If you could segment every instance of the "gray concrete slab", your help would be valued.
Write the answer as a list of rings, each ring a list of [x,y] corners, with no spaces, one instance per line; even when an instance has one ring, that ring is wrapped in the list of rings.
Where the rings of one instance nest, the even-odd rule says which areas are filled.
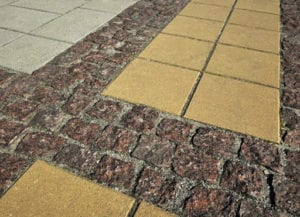
[[[84,8],[90,9],[94,10],[105,11],[113,13],[119,13],[137,1],[135,0],[91,0],[81,7]]]
[[[0,0],[0,6],[3,6],[17,1],[18,0]]]
[[[46,11],[50,12],[63,14],[75,8],[80,6],[85,3],[86,3],[86,0],[20,0],[12,4],[17,6],[35,9]]]
[[[66,49],[70,46],[70,44],[51,40],[32,36],[26,35],[19,38],[12,42],[4,46],[0,47],[0,65],[15,70],[27,73],[31,73],[45,64],[60,53]]]
[[[83,9],[76,9],[68,13],[32,32],[34,34],[39,36],[43,36],[51,38],[68,42],[74,43],[78,41],[91,32],[95,30],[114,17],[114,15],[107,13],[89,10]]]
[[[23,35],[23,34],[18,32],[2,29],[0,29],[0,47],[10,42]]]
[[[3,6],[5,7],[1,7],[0,20],[0,27],[2,27],[14,30],[25,32],[29,32],[46,23],[52,20],[58,16],[58,15],[50,13],[38,11],[27,9],[10,6]]]

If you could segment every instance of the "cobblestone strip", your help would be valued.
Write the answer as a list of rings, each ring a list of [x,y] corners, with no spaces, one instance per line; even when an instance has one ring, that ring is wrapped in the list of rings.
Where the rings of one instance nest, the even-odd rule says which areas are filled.
[[[101,96],[100,92],[153,38],[184,6],[189,1],[171,0],[142,0],[123,12],[102,28],[91,34],[45,66],[30,75],[18,74],[4,69],[0,69],[0,178],[2,196],[32,162],[39,158],[51,162],[72,172],[103,184],[182,216],[253,216],[253,212],[260,216],[300,216],[299,179],[299,109],[297,97],[299,98],[299,65],[296,60],[299,52],[299,3],[294,0],[282,0],[281,6],[282,10],[282,143],[274,144],[251,137],[226,131],[160,112],[144,106],[131,104]]]

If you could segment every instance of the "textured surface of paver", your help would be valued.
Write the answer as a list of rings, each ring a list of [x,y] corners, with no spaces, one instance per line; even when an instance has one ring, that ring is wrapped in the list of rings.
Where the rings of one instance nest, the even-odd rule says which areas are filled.
[[[139,208],[143,208],[143,201],[180,216],[254,216],[283,216],[294,217],[300,215],[299,194],[299,147],[300,143],[299,118],[299,60],[299,2],[294,0],[281,0],[281,63],[282,76],[280,88],[281,96],[281,126],[280,142],[275,143],[187,119],[147,107],[104,96],[101,93],[126,67],[181,10],[190,1],[168,0],[141,0],[120,14],[103,27],[79,42],[31,75],[0,69],[0,176],[1,200],[13,189],[14,184],[37,159],[50,162],[73,173],[114,189],[135,198],[137,202],[129,216],[140,213]],[[279,14],[279,7],[263,7],[262,1],[244,0],[243,7],[256,6],[255,11]],[[194,4],[232,5],[233,1],[215,1],[193,0]],[[272,5],[274,1],[264,0]]]

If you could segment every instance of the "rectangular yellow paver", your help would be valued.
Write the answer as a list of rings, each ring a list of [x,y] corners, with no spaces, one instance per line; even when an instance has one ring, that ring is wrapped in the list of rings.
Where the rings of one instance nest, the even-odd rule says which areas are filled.
[[[245,26],[249,26],[252,27],[265,29],[269,30],[278,31],[279,33],[280,27],[280,19],[279,15],[264,13],[253,11],[235,9],[230,18],[229,23],[238,24]]]
[[[159,34],[146,48],[140,55],[141,57],[167,63],[181,66],[197,70],[199,71],[203,66],[205,62],[209,52],[212,47],[212,43],[190,39],[182,37],[163,34]]]
[[[280,13],[280,0],[238,0],[236,6],[236,8],[258,11],[262,12],[278,14]]]
[[[234,0],[192,0],[192,2],[197,2],[199,3],[210,4],[224,6],[230,7],[233,6]]]
[[[175,34],[178,35],[185,36],[193,38],[205,40],[214,41],[216,40],[218,35],[221,30],[223,24],[222,23],[213,21],[194,18],[181,16],[177,16],[163,31],[165,33]]]
[[[185,116],[191,119],[224,128],[247,134],[271,141],[275,142],[279,142],[279,134],[280,129],[279,112],[280,105],[279,100],[279,90],[258,85],[217,76],[206,74],[204,74]]]
[[[144,202],[142,202],[139,206],[136,213],[135,213],[134,217],[176,217],[176,215],[171,214],[156,207],[148,203]]]
[[[106,88],[102,94],[122,99],[130,102],[144,104],[158,109],[164,111],[179,115],[197,77],[198,72],[149,61],[139,59],[135,59],[132,63],[130,63],[117,79],[110,84],[107,89]]]
[[[279,88],[280,68],[280,56],[275,54],[271,54],[242,48],[224,45],[219,44],[216,48],[207,68],[207,71],[223,75],[231,76],[246,80],[260,83],[268,85]]]
[[[223,33],[221,37],[220,42],[223,43],[235,45],[243,47],[255,49],[264,51],[271,52],[278,54],[280,48],[279,44],[280,34],[279,32],[267,31],[268,30],[257,29],[249,27],[240,26],[228,24]]]
[[[62,217],[80,217],[85,216],[94,217],[104,217],[111,216],[126,217],[134,203],[134,199],[122,194],[77,177],[62,170],[49,165],[41,161],[37,161],[21,178],[0,200],[0,216],[6,217],[10,216],[21,217]]]
[[[231,8],[225,7],[211,5],[201,4],[190,2],[180,13],[180,15],[190,16],[205,19],[210,19],[224,22],[229,14]]]

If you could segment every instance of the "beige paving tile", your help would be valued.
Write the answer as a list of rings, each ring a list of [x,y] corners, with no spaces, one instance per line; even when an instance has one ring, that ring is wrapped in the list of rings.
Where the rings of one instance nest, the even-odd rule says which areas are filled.
[[[280,49],[279,45],[280,33],[276,32],[258,29],[248,27],[233,25],[228,24],[223,33],[221,37],[220,42],[223,43],[235,45],[248,48],[256,49],[264,51],[272,52],[278,54]]]
[[[44,217],[52,216],[53,217],[79,217],[83,216],[96,217],[104,217],[111,216],[126,217],[133,204],[134,199],[114,191],[70,174],[62,170],[49,165],[46,163],[41,161],[37,161],[21,178],[0,200],[0,210],[1,216]]]
[[[176,217],[176,215],[174,215],[152,205],[148,203],[144,202],[142,202],[139,206],[136,213],[135,213],[134,217]]]
[[[5,6],[1,8],[0,19],[0,27],[4,27],[7,28],[24,32],[29,32],[50,21],[57,17],[58,15],[46,12],[37,11],[28,9],[14,7],[12,6]]]
[[[219,44],[216,49],[207,67],[207,71],[219,74],[236,77],[242,79],[257,82],[279,88],[280,72],[280,56],[278,55],[272,54],[246,49],[223,45]]]
[[[23,35],[23,34],[18,32],[2,29],[0,29],[0,46],[1,46],[14,40],[19,37]]]
[[[180,12],[180,15],[184,15],[189,16],[206,19],[210,19],[220,21],[225,21],[225,20],[229,14],[230,10],[230,8],[217,6],[211,5],[199,4],[191,2]]]
[[[279,98],[279,91],[276,89],[239,81],[222,77],[205,74],[202,79],[197,89],[185,116],[188,118],[220,127],[247,134],[275,142],[279,142],[279,125],[279,111],[280,107]]]
[[[236,8],[246,9],[251,10],[265,12],[269,13],[280,14],[280,1],[278,0],[238,0],[236,6]]]
[[[51,12],[58,13],[62,14],[75,8],[81,5],[87,1],[84,0],[20,0],[12,4],[13,5],[30,8],[42,10]]]
[[[68,13],[53,21],[39,28],[33,32],[34,34],[51,38],[65,41],[69,42],[74,43],[78,41],[88,34],[95,30],[111,19],[114,15],[102,12],[95,11],[82,9],[76,9]]]
[[[139,59],[135,59],[121,74],[118,78],[109,85],[107,89],[106,88],[102,94],[118,98],[135,103],[144,104],[158,109],[164,111],[179,115],[196,79],[198,74],[197,72],[184,69],[163,64]]]
[[[206,4],[210,4],[224,6],[230,7],[233,6],[234,0],[192,0],[192,2],[196,2]]]
[[[136,2],[138,0],[92,0],[88,2],[83,6],[81,7],[85,8],[102,11],[105,11],[113,13],[119,13],[128,7]]]
[[[276,31],[280,32],[280,17],[277,15],[270,14],[253,11],[235,9],[229,21],[229,23],[240,24],[240,25],[254,27],[259,28]]]
[[[141,57],[145,58],[159,61],[171,64],[173,64],[197,70],[200,70],[203,66],[210,50],[212,46],[212,43],[195,40],[181,37],[177,36],[173,36],[164,34],[159,34],[146,48],[140,55]]]
[[[177,16],[162,32],[169,33],[184,36],[200,39],[212,41],[215,41],[223,25],[222,23],[213,21],[194,18],[181,16]]]
[[[32,36],[24,35],[26,36],[21,37],[10,43],[0,48],[0,65],[9,68],[19,71],[27,73],[32,73],[32,71],[39,68],[70,46],[70,44],[60,42],[46,39]]]

